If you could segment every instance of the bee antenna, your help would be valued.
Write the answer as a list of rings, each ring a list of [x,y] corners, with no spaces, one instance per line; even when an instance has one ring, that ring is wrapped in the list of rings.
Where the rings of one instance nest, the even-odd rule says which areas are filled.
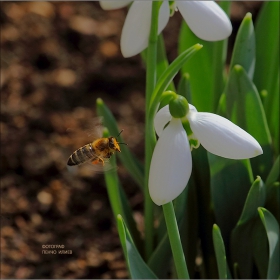
[[[123,144],[128,146],[128,144],[126,143],[122,143],[118,142],[118,144]]]
[[[119,133],[116,138],[118,138],[123,131],[123,128]]]

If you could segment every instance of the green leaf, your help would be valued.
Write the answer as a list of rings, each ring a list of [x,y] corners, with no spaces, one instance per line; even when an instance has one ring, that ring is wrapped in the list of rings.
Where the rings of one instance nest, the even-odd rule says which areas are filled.
[[[251,13],[247,13],[242,22],[239,28],[235,41],[230,67],[231,70],[237,64],[242,66],[248,74],[248,75],[252,81],[255,67],[255,39],[254,28],[252,20],[252,16]]]
[[[167,57],[165,48],[164,39],[162,34],[159,34],[158,36],[157,49],[157,66],[156,70],[157,74],[157,77],[160,77],[162,73],[166,70],[169,65]],[[147,64],[147,47],[145,50],[141,52],[141,57],[145,64]],[[167,89],[170,90],[175,91],[175,87],[173,81],[168,85]]]
[[[177,93],[180,95],[184,96],[188,101],[190,103],[192,103],[191,93],[190,86],[190,77],[188,73],[184,73],[186,74],[183,74],[180,80],[178,85],[178,89]]]
[[[254,228],[252,234],[252,248],[253,260],[258,270],[260,279],[265,279],[267,274],[268,264],[268,243],[266,235],[266,232],[259,218],[258,219],[254,219]],[[247,239],[249,238],[248,236]]]
[[[267,188],[267,199],[265,207],[273,214],[280,224],[280,184],[278,180],[277,182],[275,182]]]
[[[126,260],[129,271],[132,279],[155,279],[157,278],[147,265],[143,260],[135,246],[130,234],[120,214],[117,218],[118,224],[118,230],[121,242]]]
[[[265,206],[275,217],[278,221],[280,224],[280,172],[280,167],[279,165],[280,157],[278,156],[274,163],[274,164],[268,176],[266,181],[267,197],[267,201]]]
[[[195,60],[191,60],[184,64],[181,71],[182,75],[186,73],[190,74],[190,79],[193,101],[198,111],[214,112],[215,111],[221,94],[224,87],[224,79],[223,74],[226,58],[227,43],[228,39],[216,42],[211,42],[205,41],[199,38],[192,32],[187,24],[183,21],[181,26],[179,38],[179,53],[181,53],[196,43],[199,43],[203,45],[203,50],[197,54]],[[219,2],[221,6],[228,14],[230,5],[230,1]]]
[[[267,244],[264,240],[264,232],[260,227],[260,223],[258,218],[257,220],[257,211],[258,207],[263,206],[265,202],[265,187],[260,177],[258,177],[253,183],[247,196],[245,204],[242,213],[236,226],[232,232],[231,239],[231,253],[233,262],[238,263],[239,265],[239,273],[241,278],[253,278],[253,263],[255,262],[259,271],[260,275],[264,276],[264,269],[266,269],[267,257],[264,253],[260,255],[259,254],[260,251],[265,249]]]
[[[110,203],[115,219],[116,219],[119,214],[123,216],[129,228],[133,235],[135,241],[138,248],[143,249],[142,239],[141,241],[139,230],[138,232],[135,221],[133,217],[131,208],[130,207],[126,196],[121,185],[120,184],[118,175],[116,169],[113,168],[116,167],[116,157],[111,157],[111,164],[113,169],[108,172],[104,172],[106,186]],[[109,133],[107,129],[103,129],[103,137],[109,137]]]
[[[139,161],[132,154],[127,146],[123,145],[122,148],[122,152],[118,154],[122,163],[129,172],[141,189],[143,189],[144,183],[144,174],[143,167]],[[102,117],[103,117],[104,124],[108,129],[112,136],[113,135],[118,135],[119,131],[116,120],[115,119],[108,107],[106,106],[101,98],[98,98],[96,102],[98,115]],[[124,142],[121,136],[119,137],[120,141],[118,142]]]
[[[122,215],[124,214],[119,190],[119,184],[118,175],[116,171],[114,170],[115,171],[106,172],[104,173],[106,185],[107,190],[110,202],[114,215],[115,219],[119,213]],[[116,166],[116,158],[112,156],[111,163],[114,166]]]
[[[163,35],[161,33],[158,37],[157,52],[157,77],[160,77],[164,71],[168,68],[169,64],[167,59],[165,47]],[[173,81],[168,85],[167,89],[170,90],[175,91],[175,87]]]
[[[280,270],[279,261],[280,261],[279,256],[280,256],[279,251],[279,225],[277,221],[273,215],[267,210],[264,208],[259,207],[258,211],[261,219],[266,231],[269,244],[269,264],[268,268],[267,277],[269,279],[274,279],[279,277]]]
[[[208,162],[207,152],[202,146],[192,151],[193,167],[192,174],[196,187],[196,195],[198,199],[198,219],[199,237],[201,241],[201,247],[203,252],[204,258],[205,273],[206,275],[201,278],[218,278],[218,273],[217,266],[211,232],[214,221],[214,213],[212,205],[211,197],[210,180],[210,174],[211,164],[212,163]]]
[[[150,111],[150,117],[151,115],[152,119],[156,112],[161,96],[161,95],[166,89],[185,62],[189,60],[196,52],[202,48],[202,45],[198,44],[197,44],[192,47],[188,49],[178,56],[169,66],[163,73],[158,80],[155,86],[155,88],[151,98]]]
[[[257,208],[264,205],[266,197],[265,188],[265,186],[263,182],[259,176],[258,176],[251,187],[246,200],[242,213],[237,225],[243,224],[247,222],[257,216]]]
[[[212,154],[208,153],[209,163],[211,174],[211,193],[213,205],[217,223],[221,230],[226,249],[227,251],[228,249],[230,237],[232,231],[239,219],[251,184],[252,177],[251,175],[250,164],[248,160],[242,160],[238,161],[219,157]]]
[[[265,90],[267,94],[264,99],[264,107],[272,136],[275,150],[278,155],[279,151],[279,79],[279,1],[264,1],[263,6],[257,18],[255,31],[256,33],[256,67],[254,77],[254,82],[259,90],[260,92]]]
[[[214,246],[215,250],[216,258],[218,266],[219,278],[222,279],[227,279],[227,265],[225,249],[223,240],[219,227],[215,224],[214,223],[212,233]]]
[[[197,242],[199,242],[198,231],[198,225],[199,221],[198,212],[198,202],[196,186],[194,181],[194,177],[192,175],[188,183],[187,190],[187,200],[181,207],[185,209],[182,213],[182,219],[178,220],[180,228],[180,232],[182,244],[186,260],[189,273],[190,279],[194,279],[196,271],[196,263],[195,265],[197,254]],[[175,207],[175,212],[177,209]]]
[[[136,246],[142,256],[144,255],[144,251],[143,240],[141,239],[140,232],[138,231],[136,223],[133,216],[133,212],[129,204],[129,202],[125,193],[122,186],[119,183],[119,188],[121,201],[123,210],[122,216],[124,217],[129,230],[132,236]]]
[[[166,233],[157,245],[157,246],[153,252],[153,253],[149,259],[148,262],[149,267],[153,270],[156,275],[161,279],[167,278],[167,274],[170,268],[170,261],[172,257],[172,253],[170,244],[167,232]]]
[[[268,175],[265,183],[267,187],[271,186],[273,183],[280,180],[280,157],[278,156],[274,163],[274,164],[270,171],[269,175]]]
[[[252,135],[260,144],[263,150],[263,155],[251,159],[252,167],[255,175],[259,175],[265,179],[272,165],[272,157],[271,138],[268,127],[263,107],[257,90],[245,71],[242,66],[236,65],[231,70],[228,82],[225,90],[226,98],[226,117]]]
[[[237,225],[232,232],[231,237],[231,243],[230,250],[231,254],[230,258],[232,262],[238,264],[238,272],[239,278],[244,279],[263,278],[264,274],[263,269],[267,269],[267,259],[266,250],[267,242],[265,239],[265,232],[260,227],[260,223],[259,219],[253,218],[253,219],[243,224]],[[256,272],[254,272],[254,263],[257,268],[260,276],[258,277],[256,276]],[[258,254],[261,250],[262,254]]]

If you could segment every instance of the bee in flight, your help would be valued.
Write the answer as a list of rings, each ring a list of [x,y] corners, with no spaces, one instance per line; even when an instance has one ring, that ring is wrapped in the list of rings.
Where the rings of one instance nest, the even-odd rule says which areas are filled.
[[[69,158],[67,164],[69,166],[79,165],[84,163],[88,163],[90,162],[96,166],[96,170],[101,167],[100,171],[108,171],[111,167],[109,161],[111,157],[116,151],[121,152],[119,144],[123,144],[128,145],[125,143],[121,143],[116,140],[123,131],[122,129],[117,137],[98,138],[92,142],[81,147],[74,152]]]

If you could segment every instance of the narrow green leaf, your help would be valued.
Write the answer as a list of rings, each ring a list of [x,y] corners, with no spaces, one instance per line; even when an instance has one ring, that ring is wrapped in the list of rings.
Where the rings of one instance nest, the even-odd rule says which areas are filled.
[[[172,255],[171,248],[167,232],[165,234],[158,244],[150,258],[149,257],[148,263],[149,267],[154,271],[158,278],[163,279],[167,278],[169,270],[170,270],[170,262],[172,258]]]
[[[135,246],[130,234],[120,214],[117,218],[118,224],[118,230],[121,242],[125,256],[128,268],[132,279],[155,279],[157,278],[147,265],[143,260]]]
[[[265,1],[256,21],[256,26],[255,30],[256,34],[256,67],[254,77],[254,82],[259,90],[260,91],[266,90],[267,94],[264,100],[264,109],[265,109],[269,127],[272,135],[275,151],[279,154],[279,1]]]
[[[245,71],[242,66],[236,65],[231,70],[228,82],[225,90],[226,98],[226,117],[242,128],[254,137],[260,144],[263,150],[263,155],[251,159],[252,167],[255,175],[259,175],[265,179],[272,165],[272,157],[271,138],[268,127],[263,107],[257,90]]]
[[[236,225],[241,214],[252,180],[249,160],[245,160],[239,161],[222,158],[208,153],[209,163],[211,174],[211,196],[217,224],[219,224],[222,233],[226,251],[229,251],[230,242],[230,238],[232,234],[232,231]]]
[[[110,203],[115,219],[117,219],[117,215],[121,215],[124,217],[129,229],[131,231],[135,241],[138,248],[142,249],[143,246],[139,231],[137,229],[135,221],[133,218],[132,212],[130,207],[126,196],[120,184],[118,175],[116,169],[115,170],[116,164],[116,158],[115,156],[111,158],[111,164],[113,169],[108,172],[104,172],[106,186]],[[107,129],[103,129],[103,137],[109,137],[109,133]]]
[[[127,146],[123,145],[122,148],[122,152],[118,154],[122,163],[129,172],[141,189],[143,189],[144,183],[144,175],[143,167],[139,161],[132,154]],[[96,102],[98,115],[102,117],[103,117],[104,124],[108,129],[111,134],[111,135],[115,135],[115,136],[119,134],[119,131],[116,120],[109,109],[104,103],[102,99],[98,98]],[[120,138],[119,142],[125,142],[120,135],[119,140]]]
[[[277,182],[275,182],[268,187],[267,188],[267,199],[265,207],[273,214],[279,223],[280,223],[280,184],[278,180]]]
[[[246,200],[242,213],[237,225],[243,224],[256,217],[257,213],[257,208],[264,205],[266,197],[265,188],[265,186],[263,182],[259,176],[258,176],[251,187]]]
[[[185,21],[182,21],[179,38],[179,53],[181,53],[193,45],[199,43],[203,45],[203,50],[197,54],[195,60],[191,60],[184,64],[181,70],[181,74],[183,75],[187,72],[190,76],[191,88],[193,101],[198,111],[211,111],[212,98],[212,94],[211,90],[213,86],[213,75],[212,68],[213,62],[212,58],[213,48],[213,43],[202,40],[195,36],[188,26]]]
[[[185,62],[189,60],[196,52],[202,48],[202,45],[198,44],[196,44],[179,55],[169,66],[160,77],[157,82],[153,93],[151,98],[150,111],[150,115],[152,118],[155,114],[161,97],[161,95],[166,89]]]
[[[259,13],[256,22],[256,26],[255,30],[256,36],[256,68],[254,76],[254,81],[257,87],[260,91],[266,89],[271,96],[274,91],[278,91],[275,85],[277,75],[279,67],[279,63],[274,63],[280,60],[276,59],[279,58],[279,1],[265,1],[262,8]]]
[[[211,199],[210,178],[210,174],[211,164],[208,160],[208,153],[202,146],[192,151],[193,167],[192,174],[196,187],[196,195],[198,199],[198,221],[199,237],[201,241],[201,247],[203,252],[204,258],[205,275],[202,276],[202,278],[218,278],[218,272],[214,249],[211,232],[214,221],[214,213]]]
[[[190,77],[188,73],[184,73],[181,78],[179,82],[177,94],[184,96],[188,101],[190,103],[192,103],[191,93],[190,86]]]
[[[219,227],[215,224],[214,223],[212,234],[215,251],[216,258],[218,266],[219,278],[222,279],[227,279],[227,265],[225,249],[223,240]]]
[[[255,67],[255,36],[251,13],[247,13],[242,22],[239,28],[235,41],[230,67],[231,70],[237,64],[242,66],[248,74],[248,75],[252,81]]]
[[[239,278],[244,279],[253,279],[254,256],[253,255],[254,251],[253,246],[253,242],[255,234],[256,223],[257,223],[256,219],[254,219],[244,224],[239,225],[234,228],[231,234],[230,254],[231,256],[230,258],[233,263],[238,263],[238,268],[239,266],[238,272],[240,276]],[[258,239],[259,244],[254,245],[260,246],[265,240]],[[263,252],[263,257],[265,257],[265,252]]]
[[[234,263],[233,269],[234,273],[234,279],[241,279],[239,271],[239,267],[238,263]]]
[[[253,266],[254,262],[255,262],[260,274],[263,275],[263,270],[266,266],[267,260],[267,256],[263,253],[260,257],[258,254],[259,250],[266,248],[266,243],[263,238],[259,238],[264,236],[264,232],[260,230],[260,223],[258,218],[257,220],[257,211],[258,207],[263,206],[265,202],[265,187],[259,176],[253,183],[247,196],[245,204],[242,213],[236,226],[233,230],[231,236],[231,257],[232,261],[239,264],[239,273],[241,278],[253,278]]]
[[[119,184],[118,175],[116,171],[114,170],[115,171],[106,172],[104,173],[107,190],[110,202],[114,215],[115,219],[116,218],[118,214],[124,215],[121,199],[119,189]],[[112,167],[116,166],[116,158],[112,156],[111,163],[114,166]]]
[[[133,217],[133,212],[129,204],[129,202],[125,193],[122,186],[121,186],[119,182],[119,188],[121,201],[123,210],[123,214],[122,215],[124,218],[126,222],[128,228],[131,234],[137,248],[139,252],[142,256],[144,255],[144,251],[143,240],[141,239],[140,232],[138,231],[136,223]]]
[[[164,39],[162,34],[159,34],[158,36],[157,47],[157,66],[156,70],[157,74],[157,78],[161,76],[162,73],[166,70],[169,65],[167,57],[165,48]],[[141,57],[145,64],[147,64],[147,49],[145,49],[145,50],[141,52]],[[175,91],[175,87],[173,81],[168,85],[167,90],[170,90]]]
[[[268,187],[274,183],[275,182],[280,180],[280,157],[278,156],[274,163],[274,164],[270,171],[269,175],[268,175],[265,183],[267,187]]]
[[[267,235],[262,223],[258,217],[256,221],[256,219],[254,219],[254,227],[252,233],[252,248],[253,260],[259,274],[258,278],[262,279],[266,279],[268,267],[268,250],[269,252],[268,246]],[[249,238],[248,236],[247,239]]]
[[[279,165],[280,157],[278,156],[274,163],[274,164],[267,178],[266,183],[267,200],[266,203],[265,208],[271,212],[275,217],[280,224],[280,172],[280,167]]]
[[[225,83],[225,79],[226,73],[225,69],[227,53],[228,39],[220,41],[214,42],[213,43],[213,56],[212,54],[213,60],[212,68],[213,74],[213,79],[212,92],[213,98],[212,112],[215,112],[218,106],[219,101],[224,89]],[[219,4],[224,11],[229,15],[230,13],[231,1],[220,1]]]
[[[182,213],[182,218],[178,219],[179,223],[182,244],[186,260],[189,273],[191,279],[195,279],[196,269],[197,245],[199,241],[199,237],[198,236],[199,232],[198,225],[199,221],[198,212],[198,202],[196,186],[194,181],[194,177],[192,175],[188,183],[187,192],[187,201],[182,205],[182,209],[184,205],[184,210]]]
[[[164,71],[168,68],[169,64],[167,59],[165,47],[163,35],[161,33],[158,37],[157,52],[157,77],[160,77]],[[173,81],[168,85],[167,89],[170,90],[175,91],[175,87]]]
[[[261,208],[258,209],[260,217],[265,228],[267,233],[267,236],[269,244],[269,264],[268,268],[267,277],[269,279],[274,279],[279,277],[280,269],[280,265],[279,267],[280,260],[279,255],[280,257],[279,248],[280,243],[279,240],[279,225],[277,221],[273,215],[267,210],[264,208],[259,207]]]

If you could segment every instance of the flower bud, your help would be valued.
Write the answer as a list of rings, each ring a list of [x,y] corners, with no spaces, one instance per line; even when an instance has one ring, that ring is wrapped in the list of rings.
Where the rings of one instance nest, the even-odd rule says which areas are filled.
[[[174,118],[182,118],[186,116],[189,111],[189,106],[188,102],[185,97],[181,96],[182,95],[178,95],[172,99],[169,103],[169,107],[170,113]]]

